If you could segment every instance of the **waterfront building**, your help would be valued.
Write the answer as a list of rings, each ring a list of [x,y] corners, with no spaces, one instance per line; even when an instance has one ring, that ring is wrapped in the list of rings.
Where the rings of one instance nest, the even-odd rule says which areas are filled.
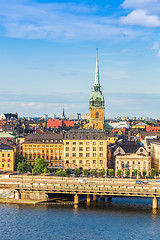
[[[158,173],[158,171],[160,168],[160,140],[157,140],[151,143],[151,154],[152,168],[155,168],[157,173]]]
[[[134,172],[135,168],[137,171],[138,169],[139,175],[143,175],[143,170],[145,170],[147,175],[151,174],[150,173],[151,167],[151,158],[145,148],[138,143],[132,142],[125,142],[123,143],[118,145],[114,152],[113,151],[113,155],[115,158],[115,175],[117,175],[117,170],[120,169],[123,171],[121,172],[125,172],[126,169],[130,170],[130,176],[134,176]]]
[[[6,172],[14,171],[15,155],[14,150],[15,149],[9,146],[4,144],[0,144],[0,171],[4,171],[2,172],[8,171]]]
[[[58,134],[54,133],[56,134],[31,134],[26,137],[24,142],[23,143],[23,156],[26,157],[28,162],[30,166],[33,166],[35,162],[35,159],[39,157],[45,159],[46,164],[48,169],[52,169],[63,168],[63,136],[62,134]]]
[[[72,168],[70,169],[80,168],[82,173],[83,168],[84,169],[89,169],[87,170],[96,169],[99,171],[100,169],[104,169],[106,174],[107,168],[107,138],[104,132],[96,130],[91,129],[87,130],[82,130],[78,129],[80,130],[71,130],[64,133],[64,141],[63,139],[64,147],[64,168]]]
[[[98,57],[98,53],[97,51],[96,64],[95,81],[93,88],[93,90],[91,93],[89,104],[89,127],[95,129],[104,129],[104,108],[105,110],[104,101],[104,97],[102,92],[101,89],[99,77],[99,68]]]

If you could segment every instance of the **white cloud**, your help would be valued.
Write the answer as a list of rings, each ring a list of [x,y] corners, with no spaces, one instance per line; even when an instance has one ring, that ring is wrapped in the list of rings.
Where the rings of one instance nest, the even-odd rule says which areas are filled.
[[[122,7],[127,8],[138,8],[146,6],[149,4],[153,4],[158,3],[159,0],[125,0],[122,5]]]
[[[154,50],[158,50],[159,48],[159,43],[158,42],[154,42],[154,43],[151,49]]]
[[[120,23],[122,24],[133,25],[137,25],[147,27],[159,27],[160,25],[160,20],[158,16],[154,15],[148,15],[146,11],[144,10],[139,9],[132,11],[128,16],[124,16],[120,18]]]

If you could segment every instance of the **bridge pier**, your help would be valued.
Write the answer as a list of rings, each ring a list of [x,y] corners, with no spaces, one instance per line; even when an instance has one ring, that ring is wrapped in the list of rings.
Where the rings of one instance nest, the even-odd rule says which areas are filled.
[[[112,196],[108,196],[108,202],[111,202],[112,200]]]
[[[93,202],[97,201],[97,196],[95,195],[93,195]]]
[[[74,205],[78,205],[79,203],[79,197],[76,193],[74,196]]]
[[[19,191],[14,191],[14,199],[21,199],[21,195]]]
[[[105,201],[105,197],[102,195],[100,195],[100,199],[103,201]]]
[[[155,196],[152,201],[152,209],[157,209],[158,207],[158,200]]]
[[[88,193],[87,195],[87,205],[90,205],[91,199],[90,195]]]

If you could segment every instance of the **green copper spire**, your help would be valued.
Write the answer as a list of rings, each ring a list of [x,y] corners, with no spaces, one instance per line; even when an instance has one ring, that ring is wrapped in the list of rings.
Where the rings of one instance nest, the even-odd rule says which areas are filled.
[[[97,48],[96,63],[95,79],[95,81],[92,92],[91,93],[89,107],[91,108],[95,107],[96,108],[104,108],[104,99],[102,91],[99,89],[101,89],[99,77],[99,65],[98,54],[98,50]]]

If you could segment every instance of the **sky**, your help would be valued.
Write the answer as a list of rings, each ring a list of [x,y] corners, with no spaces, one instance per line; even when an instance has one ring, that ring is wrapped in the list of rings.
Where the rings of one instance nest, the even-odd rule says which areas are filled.
[[[96,48],[98,48],[99,58],[100,81],[104,93],[105,101],[105,114],[107,118],[122,116],[137,116],[159,118],[160,112],[160,0],[97,0],[93,1],[89,0],[84,1],[66,0],[61,1],[45,0],[0,0],[0,77],[1,81],[0,94],[0,112],[18,112],[20,116],[42,116],[42,114],[53,114],[60,115],[64,106],[66,116],[79,112],[83,114],[88,112],[90,92],[94,83],[94,79],[96,59]]]

